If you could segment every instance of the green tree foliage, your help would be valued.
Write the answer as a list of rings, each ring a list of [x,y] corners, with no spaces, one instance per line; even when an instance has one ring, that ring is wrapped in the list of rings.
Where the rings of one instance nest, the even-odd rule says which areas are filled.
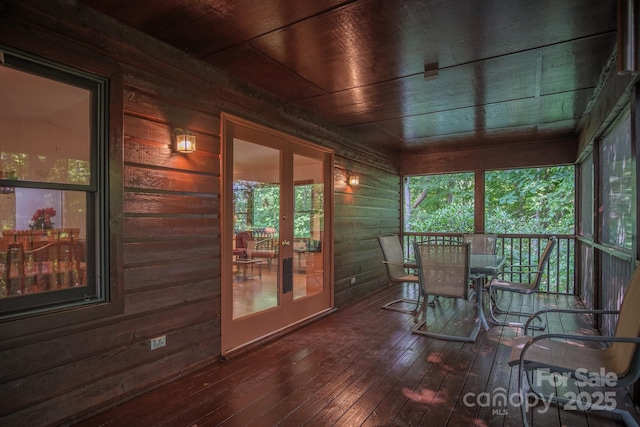
[[[452,174],[413,176],[405,178],[405,231],[412,232],[473,232],[474,204],[474,173],[469,173]]]
[[[272,228],[278,230],[279,226],[280,200],[280,189],[279,185],[264,185],[253,188],[253,228]]]
[[[573,166],[552,167],[493,171],[485,173],[485,230],[489,232],[512,234],[525,233],[535,233],[548,234],[552,233],[571,234],[574,230],[574,205],[575,183]],[[474,232],[474,173],[469,173],[416,176],[407,177],[405,181],[405,232],[448,232],[457,233]]]
[[[574,232],[575,187],[574,170],[573,166],[551,167],[493,171],[485,173],[485,229],[493,232],[515,234],[521,233],[558,234],[570,234]]]
[[[297,238],[307,238],[311,237],[314,226],[319,229],[324,229],[324,198],[323,196],[324,184],[305,184],[295,186],[295,195],[294,236]]]
[[[235,221],[234,228],[236,232],[240,231],[269,228],[279,230],[280,206],[280,186],[271,184],[240,180],[236,180],[233,185],[234,193],[234,209]],[[323,229],[323,213],[324,205],[323,194],[324,184],[305,184],[295,186],[295,194],[294,237],[311,237],[313,227]]]

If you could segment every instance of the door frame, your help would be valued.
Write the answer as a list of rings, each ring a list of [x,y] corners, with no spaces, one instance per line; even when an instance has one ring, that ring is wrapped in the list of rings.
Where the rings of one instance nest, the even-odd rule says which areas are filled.
[[[248,345],[313,318],[334,310],[334,290],[333,286],[334,268],[334,250],[333,246],[334,234],[334,187],[333,172],[335,161],[334,151],[293,136],[227,113],[222,112],[220,121],[221,173],[220,228],[221,232],[220,265],[220,317],[221,355],[224,356]],[[297,320],[293,323],[279,328],[274,329],[239,345],[235,336],[231,338],[232,329],[234,321],[231,304],[225,302],[231,297],[228,293],[233,283],[232,249],[233,229],[233,202],[225,190],[233,180],[233,154],[228,152],[228,147],[232,146],[233,138],[241,138],[243,134],[262,134],[270,138],[277,138],[295,145],[306,147],[325,154],[329,157],[324,166],[325,170],[325,219],[324,266],[324,284],[329,294],[329,306],[321,311]],[[286,152],[292,150],[290,145],[281,149]]]

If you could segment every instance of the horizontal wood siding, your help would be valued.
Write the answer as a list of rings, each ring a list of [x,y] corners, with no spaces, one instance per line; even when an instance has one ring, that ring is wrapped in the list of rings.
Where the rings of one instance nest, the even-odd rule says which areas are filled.
[[[223,110],[335,150],[341,164],[359,174],[362,182],[351,194],[343,188],[336,190],[335,301],[338,306],[380,288],[385,283],[376,236],[385,231],[399,231],[399,180],[394,160],[374,151],[348,133],[238,81],[178,51],[70,1],[13,1],[0,3],[0,43],[11,45],[25,34],[48,41],[37,51],[38,43],[27,46],[34,53],[51,57],[74,55],[74,63],[104,58],[121,66],[123,78],[123,141],[121,237],[110,243],[118,248],[118,268],[123,270],[124,283],[117,284],[124,295],[124,308],[121,314],[38,333],[25,333],[0,344],[0,426],[44,426],[72,422],[210,363],[217,362],[220,352],[220,114]],[[180,127],[196,133],[198,152],[181,156],[172,152],[172,129]],[[149,339],[166,334],[167,345],[151,352]],[[86,55],[74,54],[75,50],[86,51]],[[350,277],[356,277],[356,284],[350,285]]]
[[[378,235],[390,232],[399,233],[400,219],[400,179],[397,175],[379,170],[363,164],[353,162],[337,157],[336,162],[339,166],[338,172],[344,170],[360,175],[360,184],[356,186],[347,186],[344,180],[344,173],[336,173],[335,188],[335,289],[336,305],[339,306],[379,289],[387,285],[386,275],[382,262],[382,255],[377,239]]]

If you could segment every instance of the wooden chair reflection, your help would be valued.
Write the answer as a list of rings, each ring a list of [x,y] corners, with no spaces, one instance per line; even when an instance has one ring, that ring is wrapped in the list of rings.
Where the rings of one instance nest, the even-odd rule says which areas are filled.
[[[254,259],[258,258],[267,260],[267,265],[269,269],[272,263],[272,259],[276,259],[279,255],[278,237],[269,237],[259,240],[251,240],[247,241],[247,247],[246,251],[248,259]]]
[[[6,287],[3,291],[6,295],[5,296],[24,294],[26,290],[25,287],[25,256],[24,249],[21,243],[17,242],[12,242],[7,244],[6,253],[6,257],[3,277],[3,281]]]
[[[252,238],[249,232],[244,231],[236,234],[235,239],[235,245],[233,249],[233,254],[236,259],[247,259],[247,251],[248,241]]]
[[[57,240],[31,250],[25,250],[22,243],[18,242],[8,243],[3,279],[6,285],[6,295],[8,296],[39,292],[83,285],[85,284],[85,277],[84,248],[81,242],[70,240]]]
[[[53,290],[80,285],[83,279],[83,271],[80,260],[80,248],[78,243],[70,240],[59,240],[41,247],[32,251],[25,251],[25,258],[29,263],[33,263],[34,275],[39,289]]]
[[[24,250],[33,250],[52,242],[60,240],[69,240],[78,241],[80,238],[80,228],[65,228],[63,229],[37,230],[2,230],[2,241],[6,244],[13,242],[14,243],[21,243]]]

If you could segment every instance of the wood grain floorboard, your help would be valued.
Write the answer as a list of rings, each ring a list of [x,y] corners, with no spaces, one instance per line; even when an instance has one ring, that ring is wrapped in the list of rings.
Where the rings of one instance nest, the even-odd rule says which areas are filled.
[[[319,320],[237,356],[200,369],[77,423],[79,427],[159,426],[178,427],[231,426],[356,426],[371,427],[394,426],[520,426],[520,408],[480,405],[476,397],[482,392],[489,396],[502,389],[507,396],[518,391],[517,370],[508,366],[511,339],[523,333],[519,328],[492,325],[487,332],[482,328],[475,343],[462,343],[435,339],[412,333],[413,321],[412,315],[380,309],[384,303],[400,296],[415,297],[415,286],[387,288]],[[438,306],[427,310],[427,325],[431,330],[448,333],[466,333],[472,322],[474,306],[466,302],[443,299]],[[599,415],[577,411],[564,411],[553,406],[546,413],[533,412],[534,426],[580,425],[589,426],[620,426],[623,422],[609,414]],[[581,307],[574,297],[548,294],[537,297],[535,301],[515,295],[507,295],[500,301],[512,308]],[[590,318],[555,314],[547,316],[548,331],[593,333]],[[634,408],[626,391],[617,389],[617,405]],[[580,390],[558,388],[558,392]]]

